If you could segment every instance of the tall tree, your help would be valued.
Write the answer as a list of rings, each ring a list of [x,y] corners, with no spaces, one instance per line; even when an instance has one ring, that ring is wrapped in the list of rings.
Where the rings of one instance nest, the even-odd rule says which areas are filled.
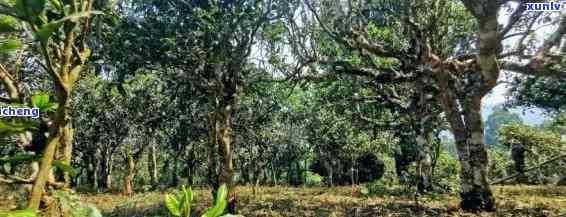
[[[49,135],[47,146],[43,153],[39,172],[30,197],[28,208],[34,210],[38,209],[57,149],[59,144],[62,151],[64,163],[70,164],[72,153],[73,130],[71,118],[70,101],[73,87],[79,78],[90,55],[91,51],[86,44],[89,33],[94,1],[35,1],[19,0],[12,2],[2,1],[0,5],[0,13],[16,18],[29,27],[31,34],[26,36],[34,39],[34,46],[42,56],[42,68],[51,76],[54,86],[54,92],[58,105]],[[67,186],[70,181],[68,175],[65,180]]]
[[[245,76],[249,73],[248,58],[252,52],[252,48],[258,40],[258,33],[263,26],[278,18],[278,11],[283,10],[289,5],[285,2],[261,1],[210,1],[191,2],[180,1],[178,5],[179,18],[177,32],[176,46],[180,64],[181,78],[196,80],[202,91],[207,95],[209,110],[208,116],[209,150],[209,179],[211,187],[216,190],[221,183],[226,183],[230,190],[230,214],[235,212],[235,197],[233,193],[233,180],[234,176],[233,155],[234,135],[232,119],[237,108],[239,96],[246,83]]]
[[[313,46],[305,47],[296,46],[299,59],[305,60],[303,65],[310,65],[314,72],[303,77],[314,77],[319,79],[329,74],[321,71],[327,70],[369,77],[374,83],[385,83],[417,81],[414,88],[425,83],[439,90],[437,97],[449,122],[456,141],[461,167],[461,207],[468,211],[495,211],[494,199],[488,183],[486,172],[488,160],[483,140],[483,130],[481,114],[481,101],[497,84],[501,69],[537,76],[564,77],[557,52],[560,48],[566,22],[562,17],[541,13],[525,13],[526,3],[511,4],[507,1],[450,1],[378,1],[365,4],[358,2],[334,2],[322,1],[317,2],[305,1],[312,14],[310,18],[304,19],[303,24],[314,20],[318,21],[320,30],[327,36],[314,33],[306,37]],[[555,20],[556,31],[550,34],[544,42],[534,44],[524,39],[535,30],[534,24],[542,20]],[[499,13],[503,7],[508,8],[511,12],[505,25],[498,24]],[[503,50],[502,41],[518,36],[517,45]],[[347,61],[350,53],[356,51],[363,61],[357,62]],[[337,45],[312,42],[324,38],[334,41]],[[329,55],[328,49],[340,49],[337,54]],[[296,70],[295,77],[302,75],[305,70]],[[515,57],[522,61],[515,61],[511,57]],[[321,65],[312,67],[313,62]],[[429,79],[433,82],[421,82]]]

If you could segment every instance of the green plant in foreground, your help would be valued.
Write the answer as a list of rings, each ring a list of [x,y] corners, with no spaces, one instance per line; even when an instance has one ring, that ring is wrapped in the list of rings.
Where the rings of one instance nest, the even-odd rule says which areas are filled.
[[[227,206],[227,196],[228,192],[226,184],[222,184],[219,188],[217,192],[216,198],[214,206],[208,209],[202,217],[217,217],[221,216],[224,212],[224,211]]]
[[[192,205],[193,197],[193,193],[191,187],[185,188],[185,186],[182,186],[181,192],[177,195],[171,194],[166,194],[165,197],[165,204],[170,213],[175,216],[182,217],[190,217],[191,205]]]
[[[177,194],[165,194],[165,205],[169,211],[171,215],[179,217],[191,217],[191,207],[193,200],[193,193],[191,187],[186,188],[185,186],[182,186],[181,191]],[[208,209],[201,217],[220,217],[224,212],[227,206],[227,195],[228,193],[227,186],[224,184],[218,189],[214,206]]]
[[[35,217],[39,216],[32,210],[27,209],[23,210],[7,211],[1,211],[0,209],[0,217]]]

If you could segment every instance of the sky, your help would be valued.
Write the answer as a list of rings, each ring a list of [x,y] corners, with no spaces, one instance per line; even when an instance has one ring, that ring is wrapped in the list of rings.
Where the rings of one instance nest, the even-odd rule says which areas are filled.
[[[509,81],[513,76],[512,72],[503,71],[500,76],[499,80],[499,84],[482,100],[482,117],[484,121],[488,119],[487,118],[493,111],[496,107],[501,106],[505,104],[510,100],[507,96],[511,88],[509,84],[503,81]],[[509,110],[519,115],[523,120],[525,124],[533,126],[542,124],[546,120],[550,118],[548,115],[546,115],[543,109],[539,108],[516,107]]]

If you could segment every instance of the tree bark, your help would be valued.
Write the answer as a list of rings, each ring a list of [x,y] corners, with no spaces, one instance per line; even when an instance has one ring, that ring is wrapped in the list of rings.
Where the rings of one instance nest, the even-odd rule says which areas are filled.
[[[124,195],[129,196],[133,194],[133,183],[135,172],[135,163],[134,159],[132,155],[128,153],[126,157],[126,166],[127,172],[124,178],[124,187],[122,193]]]
[[[144,147],[142,147],[133,154],[128,151],[124,153],[126,162],[126,175],[124,178],[124,185],[123,189],[122,194],[128,196],[132,195],[134,192],[134,181],[133,183],[136,173],[136,164],[142,155],[143,151],[144,151]]]
[[[61,151],[63,152],[62,161],[64,163],[67,165],[71,165],[73,147],[73,143],[74,129],[73,131],[71,116],[69,116],[69,119],[63,129],[60,143],[62,147]],[[66,188],[70,188],[71,186],[71,182],[72,178],[69,174],[68,172],[64,172],[64,187]]]
[[[94,165],[97,163],[95,157],[92,155],[88,155],[86,156],[88,160],[87,163],[86,174],[86,184],[87,182],[90,186],[92,190],[97,189],[96,174],[96,168],[98,168]]]
[[[151,143],[150,152],[149,150],[148,157],[148,161],[149,159],[148,166],[148,171],[150,175],[150,178],[152,187],[156,187],[158,183],[158,179],[157,162],[157,149],[155,143]]]
[[[495,211],[495,201],[487,179],[488,157],[483,141],[483,131],[481,115],[481,97],[475,96],[462,103],[464,112],[460,113],[458,106],[458,101],[454,93],[448,89],[444,88],[442,101],[454,135],[461,167],[460,179],[461,193],[460,192],[461,201],[460,206],[463,210],[472,212],[481,211]]]
[[[429,192],[432,188],[432,183],[431,179],[432,175],[432,161],[430,153],[430,140],[429,135],[419,135],[417,138],[418,155],[417,166],[417,171],[418,183],[417,188],[420,193],[424,193]]]
[[[100,190],[108,190],[112,188],[112,178],[111,174],[112,166],[111,164],[112,160],[112,156],[109,149],[105,149],[101,151],[101,157],[100,161],[99,174],[101,174],[97,177],[99,178],[98,184],[100,188]]]
[[[209,113],[209,123],[213,128],[212,134],[210,138],[213,140],[211,149],[215,149],[217,150],[211,150],[209,158],[210,162],[210,166],[209,170],[214,170],[209,172],[214,174],[211,181],[211,185],[213,189],[212,193],[214,198],[216,195],[216,191],[221,184],[227,184],[229,195],[229,207],[235,207],[235,202],[233,184],[233,175],[234,171],[233,164],[232,142],[233,138],[231,121],[233,105],[229,104],[228,105],[219,107],[213,112]],[[229,213],[235,214],[236,210],[228,210]],[[220,161],[223,163],[219,164],[215,161]],[[219,156],[216,155],[218,152]]]
[[[55,117],[49,137],[47,146],[43,154],[40,165],[40,168],[32,190],[28,204],[28,208],[32,210],[39,210],[41,199],[43,195],[45,186],[49,178],[52,171],[51,169],[57,148],[63,135],[67,135],[64,132],[68,129],[70,121],[70,89],[64,86],[64,84],[58,84],[56,90],[58,102],[59,105],[56,112]]]
[[[515,179],[517,183],[525,183],[527,182],[527,178],[525,174],[525,170],[526,164],[525,160],[526,150],[522,144],[513,144],[511,152],[511,156],[514,162],[514,166],[516,171],[518,175]]]

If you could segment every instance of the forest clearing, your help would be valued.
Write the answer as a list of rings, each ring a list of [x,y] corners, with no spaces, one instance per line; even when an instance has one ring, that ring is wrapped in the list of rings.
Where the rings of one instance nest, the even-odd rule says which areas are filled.
[[[392,188],[382,195],[366,197],[362,195],[353,198],[351,187],[317,188],[262,187],[257,189],[255,196],[251,187],[243,187],[238,189],[242,206],[239,210],[242,215],[253,217],[270,217],[293,216],[318,217],[347,216],[347,217],[392,216],[477,216],[473,214],[467,214],[459,211],[458,205],[459,201],[457,195],[431,195],[419,198],[417,203],[414,196],[407,193],[403,194],[403,190]],[[494,186],[498,209],[497,213],[485,214],[481,216],[536,216],[561,217],[566,215],[566,202],[565,187],[547,186]],[[104,212],[108,211],[109,215],[103,216],[142,216],[146,213],[156,213],[152,216],[165,216],[166,210],[162,203],[162,194],[149,193],[136,196],[132,199],[113,203],[104,202],[105,197],[117,197],[113,195],[104,195],[84,198],[86,202],[94,203]],[[196,205],[196,210],[203,210],[210,202],[210,194],[205,190],[197,194],[196,198],[208,198]]]
[[[561,2],[516,0],[0,0],[0,217],[167,217],[390,216],[469,216],[566,217],[566,9]]]
[[[253,187],[238,187],[241,206],[238,210],[242,215],[252,217],[269,217],[292,216],[319,217],[345,216],[349,217],[392,216],[477,216],[473,214],[459,212],[457,195],[453,194],[428,195],[417,199],[405,189],[400,189],[393,187],[379,195],[352,195],[352,187],[316,188],[260,187],[253,194]],[[566,215],[566,202],[565,187],[547,186],[493,186],[496,196],[498,211],[494,213],[486,213],[480,216],[538,216],[561,217]],[[104,216],[115,217],[138,216],[167,216],[168,211],[163,203],[164,192],[143,192],[130,197],[113,193],[97,194],[81,194],[81,201],[93,204],[100,209]],[[202,212],[212,201],[207,189],[198,189],[195,193],[195,198],[199,198],[194,209]]]

